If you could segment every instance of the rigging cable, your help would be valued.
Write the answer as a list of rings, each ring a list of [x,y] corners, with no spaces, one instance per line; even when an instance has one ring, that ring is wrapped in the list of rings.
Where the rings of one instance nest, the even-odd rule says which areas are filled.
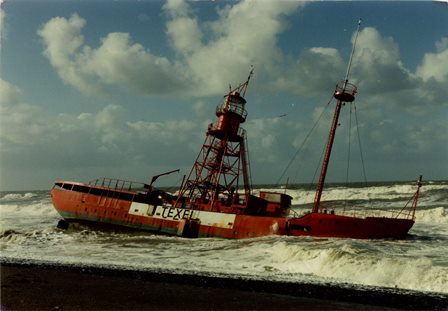
[[[354,106],[355,121],[356,123],[357,135],[360,153],[360,156],[362,165],[364,181],[366,188],[367,186],[367,178],[366,173],[364,160],[362,147],[360,135],[358,120],[357,115],[356,104],[354,103],[353,102]]]
[[[350,103],[349,119],[348,134],[348,141],[347,160],[346,173],[345,188],[346,188],[345,192],[344,207],[344,211],[347,204],[347,192],[349,180],[350,163],[351,157],[351,141],[352,121],[352,104],[354,103]]]
[[[355,103],[354,105],[355,119],[356,125],[358,142],[362,167],[363,172],[364,182],[365,187],[369,186],[368,185],[367,181],[367,177],[365,167],[363,153],[360,135],[359,126],[358,122],[356,105]],[[371,204],[372,202],[370,197],[369,195],[368,205],[365,206],[365,212],[367,212],[367,208],[371,208],[372,207]]]
[[[326,109],[327,109],[333,98],[333,94],[332,96],[324,108],[316,121],[297,150],[282,173],[276,183],[277,187],[279,185],[282,179],[299,153],[300,153],[303,148],[305,144],[320,121]]]

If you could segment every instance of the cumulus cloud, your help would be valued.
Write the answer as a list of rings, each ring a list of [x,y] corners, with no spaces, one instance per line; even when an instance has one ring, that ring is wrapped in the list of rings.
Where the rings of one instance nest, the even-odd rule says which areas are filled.
[[[87,45],[83,32],[89,25],[87,20],[77,14],[68,17],[54,17],[39,28],[38,33],[44,45],[43,53],[59,76],[65,83],[85,94],[103,95],[113,91],[130,92],[142,95],[184,95],[197,97],[223,94],[229,82],[234,85],[246,77],[251,65],[255,65],[255,80],[266,89],[295,96],[315,96],[322,93],[326,97],[345,72],[347,60],[342,57],[340,51],[330,46],[318,46],[307,48],[294,55],[281,49],[277,38],[288,26],[288,19],[303,3],[298,1],[245,1],[219,6],[216,20],[202,21],[188,3],[180,0],[172,0],[164,5],[167,38],[174,53],[171,59],[154,53],[147,47],[133,40],[131,34],[115,32],[103,36],[95,47]],[[175,167],[182,165],[189,167],[204,138],[204,133],[210,120],[200,124],[195,120],[139,121],[126,119],[126,105],[115,104],[95,108],[84,113],[47,115],[36,106],[24,102],[21,88],[2,80],[0,84],[2,114],[1,151],[9,163],[26,161],[23,151],[31,147],[35,156],[33,164],[51,167],[114,167],[114,171],[131,163],[141,172],[141,167]],[[360,126],[365,134],[368,157],[390,156],[387,160],[392,161],[397,154],[423,156],[435,150],[440,154],[440,145],[446,145],[446,120],[442,120],[439,113],[448,103],[448,38],[442,38],[435,43],[435,50],[425,54],[415,70],[408,69],[401,60],[400,49],[392,37],[383,36],[378,30],[367,26],[361,30],[353,64],[351,79],[359,87],[358,104],[366,113],[360,118],[364,123]],[[293,116],[294,121],[278,118],[250,119],[243,125],[248,131],[252,167],[257,174],[270,178],[281,171],[308,132],[311,119],[320,115],[320,110],[314,106],[308,109],[308,116]],[[192,110],[203,119],[207,103],[201,98],[196,98]],[[320,141],[323,145],[331,115],[325,115],[323,124],[315,130],[325,137]],[[322,145],[308,153],[308,159],[319,159]],[[391,117],[404,113],[408,124],[401,123]],[[428,123],[417,126],[424,116]]]
[[[72,176],[81,170],[85,176],[94,177],[112,171],[116,174],[122,173],[124,178],[134,175],[146,177],[155,172],[159,172],[163,167],[188,166],[202,139],[193,139],[199,131],[197,122],[172,120],[161,122],[128,121],[125,116],[123,106],[115,105],[108,105],[93,112],[85,112],[77,114],[60,113],[55,115],[49,114],[38,106],[26,103],[21,89],[5,80],[0,80],[1,103],[1,128],[0,132],[2,168],[2,174],[12,174],[9,183],[21,184],[12,177],[22,175],[23,170],[30,172],[39,168],[45,170],[46,174],[53,174],[50,178],[61,178],[63,174]],[[186,141],[194,146],[194,151],[186,146]],[[136,171],[125,173],[129,168]]]
[[[70,18],[54,17],[37,31],[45,46],[44,54],[64,82],[87,94],[104,94],[113,90],[137,92],[144,95],[179,94],[198,97],[221,94],[228,83],[236,84],[246,77],[251,64],[256,66],[257,79],[264,87],[302,96],[314,96],[328,91],[340,80],[345,72],[346,62],[341,56],[339,51],[332,47],[312,47],[302,51],[296,56],[284,53],[278,45],[278,37],[288,26],[288,17],[296,12],[303,3],[298,1],[243,1],[217,7],[217,19],[205,22],[200,20],[197,14],[186,1],[170,0],[163,7],[166,17],[166,35],[174,52],[174,59],[156,55],[139,43],[134,43],[129,33],[110,33],[102,38],[98,47],[92,48],[86,44],[82,32],[88,25],[86,20],[74,13]],[[384,37],[373,27],[365,27],[360,31],[352,70],[352,80],[358,85],[360,94],[364,94],[372,104],[380,102],[401,106],[409,112],[416,114],[423,114],[422,103],[437,102],[446,105],[448,96],[446,86],[448,71],[448,38],[441,38],[436,44],[437,52],[426,54],[414,73],[401,62],[399,46],[392,37]]]
[[[0,79],[0,91],[1,125],[0,136],[2,143],[2,149],[10,148],[8,142],[17,143],[27,143],[34,144],[46,126],[44,122],[34,117],[38,108],[34,106],[22,102],[22,91],[16,86],[4,80]]]
[[[275,86],[282,90],[295,94],[303,96],[313,96],[327,92],[341,79],[340,75],[344,70],[344,63],[338,51],[334,48],[314,47],[302,52],[296,61],[285,68],[283,74],[279,74]]]
[[[53,18],[42,26],[38,32],[45,46],[44,54],[50,62],[64,82],[87,94],[102,94],[114,88],[118,88],[127,91],[132,90],[142,94],[163,93],[183,88],[183,80],[178,76],[182,74],[167,58],[153,55],[140,44],[132,42],[129,33],[111,33],[101,40],[101,45],[95,49],[85,44],[81,30],[86,24],[86,20],[74,13],[69,19],[58,17]]]
[[[353,65],[352,74],[353,79],[358,86],[359,97],[371,106],[375,105],[400,107],[402,111],[416,115],[421,115],[437,109],[448,104],[448,91],[446,87],[448,80],[448,48],[446,50],[445,37],[436,43],[439,52],[425,54],[421,63],[414,72],[404,66],[401,58],[398,44],[390,37],[384,37],[374,28],[366,27],[359,34]]]
[[[437,53],[429,53],[425,54],[423,60],[421,64],[417,69],[417,75],[422,78],[424,82],[428,82],[434,80],[431,82],[438,83],[444,83],[448,82],[448,37],[443,37],[440,41],[436,42]]]
[[[210,95],[222,91],[222,86],[230,82],[234,82],[236,77],[240,79],[246,76],[250,65],[255,65],[259,75],[268,74],[279,70],[277,61],[283,56],[277,45],[277,37],[286,27],[286,16],[293,13],[300,6],[301,2],[287,1],[276,2],[268,1],[243,1],[232,5],[228,5],[219,10],[219,18],[207,24],[207,29],[211,33],[209,40],[205,42],[201,40],[204,30],[199,28],[197,17],[191,16],[184,6],[175,6],[168,2],[166,9],[173,18],[167,23],[167,33],[177,50],[183,57],[189,71],[197,82],[205,86]],[[189,40],[193,44],[188,44]]]
[[[403,65],[400,59],[399,47],[391,37],[382,37],[376,29],[369,27],[365,27],[359,34],[356,52],[354,57],[353,74],[360,81],[359,85],[365,93],[369,93],[373,94],[382,93],[397,92],[401,90],[412,89],[417,85],[417,81],[409,71]]]
[[[219,19],[203,24],[185,1],[167,1],[163,7],[168,17],[166,33],[177,58],[172,61],[163,56],[154,55],[139,43],[133,43],[129,33],[111,33],[102,39],[98,48],[93,48],[85,44],[82,30],[87,25],[87,21],[75,13],[70,18],[60,17],[52,18],[39,29],[38,33],[45,46],[44,54],[64,82],[87,94],[105,93],[112,88],[120,88],[126,90],[137,91],[142,94],[165,94],[214,95],[222,93],[223,87],[230,82],[237,83],[246,77],[251,64],[255,64],[260,75],[282,70],[278,66],[278,61],[283,56],[277,45],[277,37],[286,27],[286,16],[294,12],[303,2],[283,1],[274,3],[270,1],[245,1],[225,6],[219,10]],[[204,41],[204,33],[209,34]]]
[[[155,142],[160,145],[168,145],[182,143],[190,139],[192,133],[198,131],[198,126],[197,122],[185,120],[176,121],[174,120],[170,120],[165,122],[144,122],[146,121],[129,122],[127,123],[128,127],[134,131],[142,140],[146,140],[150,137]]]

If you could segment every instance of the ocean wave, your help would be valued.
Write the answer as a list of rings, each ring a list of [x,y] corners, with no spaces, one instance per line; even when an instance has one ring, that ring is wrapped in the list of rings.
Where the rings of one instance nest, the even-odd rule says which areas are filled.
[[[421,222],[432,223],[443,224],[447,224],[448,226],[448,215],[447,208],[443,207],[436,207],[438,208],[434,208],[425,210],[419,210],[417,207],[416,214],[416,221]]]
[[[53,207],[48,192],[7,193],[0,197],[0,248],[2,257],[35,259],[77,264],[86,263],[109,266],[113,265],[141,269],[162,269],[179,272],[216,273],[257,278],[296,281],[306,279],[321,282],[334,282],[393,287],[434,292],[447,292],[448,265],[444,254],[447,250],[448,198],[448,184],[426,184],[421,190],[421,200],[416,212],[416,223],[411,230],[413,237],[400,241],[372,241],[341,239],[323,239],[308,237],[294,237],[272,236],[245,240],[203,239],[189,239],[159,236],[148,233],[123,233],[95,231],[78,225],[65,231],[56,228],[57,221],[60,217]],[[375,205],[387,211],[404,205],[417,189],[413,184],[390,184],[365,187],[328,187],[325,199],[338,201],[348,199],[355,205],[359,203],[365,208],[367,200],[372,200]],[[293,205],[308,204],[314,200],[314,189],[297,188],[286,191],[293,196]],[[283,192],[283,189],[265,187],[261,190]],[[306,206],[298,206],[297,210],[304,210]]]
[[[411,198],[417,189],[416,185],[412,184],[394,184],[392,185],[360,187],[354,187],[334,186],[324,189],[322,197],[322,201],[369,201],[373,202],[378,201],[395,203],[406,202]],[[442,203],[447,204],[448,200],[448,185],[444,184],[433,184],[429,185],[425,184],[420,191],[420,203],[424,205],[432,205],[436,203]],[[314,200],[315,194],[315,189],[307,188],[303,188],[291,189],[267,188],[256,189],[255,193],[262,191],[285,192],[293,198],[293,205],[311,204]]]
[[[23,201],[30,200],[28,199],[34,198],[39,195],[36,193],[30,192],[22,193],[16,192],[12,192],[14,193],[4,193],[0,198],[0,202],[6,202]]]
[[[8,230],[0,232],[0,240],[2,247],[2,257],[33,259],[76,264],[92,264],[108,266],[119,266],[141,269],[162,269],[178,273],[218,273],[236,276],[249,276],[253,278],[298,281],[306,279],[318,282],[328,282],[393,287],[422,291],[447,293],[448,273],[448,265],[431,258],[432,249],[425,243],[413,240],[395,241],[370,241],[343,239],[323,239],[307,237],[299,238],[273,236],[246,240],[200,239],[193,240],[176,237],[164,237],[142,234],[110,234],[86,230],[62,231],[55,229],[26,231]]]
[[[41,201],[36,201],[25,204],[16,204],[18,203],[13,204],[9,203],[0,205],[0,214],[4,217],[10,216],[14,215],[15,217],[22,218],[26,218],[34,216],[47,216],[52,214],[56,215],[57,213],[52,204],[52,203],[47,200],[39,200]]]
[[[431,259],[426,257],[392,256],[388,254],[375,254],[358,249],[352,246],[350,241],[343,241],[324,249],[314,249],[306,245],[289,245],[283,242],[277,243],[272,247],[270,266],[277,271],[292,273],[310,274],[324,278],[329,278],[356,284],[392,287],[414,290],[447,293],[448,275],[448,267],[434,265]]]

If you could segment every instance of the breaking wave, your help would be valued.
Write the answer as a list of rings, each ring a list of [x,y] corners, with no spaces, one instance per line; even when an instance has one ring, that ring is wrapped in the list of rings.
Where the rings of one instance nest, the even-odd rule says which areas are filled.
[[[357,246],[355,242],[346,240],[334,243],[327,248],[312,249],[307,245],[289,245],[284,242],[278,242],[272,248],[271,265],[273,269],[293,274],[298,273],[315,275],[324,278],[328,278],[342,282],[388,287],[395,287],[414,290],[420,290],[447,293],[448,275],[448,266],[435,265],[431,258],[425,257],[393,256],[384,252],[380,255],[373,253],[380,251],[380,247],[375,247],[375,241],[371,250]],[[395,249],[397,245],[390,244],[390,248]]]
[[[55,228],[60,217],[52,206],[49,192],[0,192],[0,245],[1,257],[13,260],[36,260],[77,265],[88,264],[102,266],[113,266],[146,270],[161,269],[177,273],[185,272],[219,274],[273,280],[327,282],[393,287],[422,291],[448,293],[448,262],[445,255],[448,251],[448,183],[444,182],[425,183],[421,190],[419,203],[416,213],[416,222],[407,239],[398,241],[378,240],[322,239],[307,237],[300,238],[277,236],[243,240],[203,239],[187,239],[154,235],[143,233],[103,232],[80,226],[74,226],[65,231]],[[371,204],[388,210],[393,207],[402,207],[414,193],[417,188],[411,183],[390,184],[348,187],[340,185],[327,186],[324,201],[347,201],[365,209]],[[294,210],[308,211],[314,198],[314,188],[295,186],[285,191],[293,197]],[[286,190],[267,186],[254,191],[268,190],[282,192]]]
[[[0,202],[7,202],[24,201],[28,200],[37,196],[39,196],[35,193],[31,192],[23,193],[19,193],[15,192],[13,193],[6,193],[0,194]]]

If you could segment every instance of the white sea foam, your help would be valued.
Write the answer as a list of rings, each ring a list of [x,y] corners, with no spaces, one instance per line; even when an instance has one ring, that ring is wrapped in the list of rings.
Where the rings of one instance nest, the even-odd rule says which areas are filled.
[[[55,210],[51,202],[45,201],[36,201],[38,202],[30,203],[25,205],[17,204],[0,204],[0,213],[23,213],[22,217],[23,216],[44,214],[43,215],[50,213],[55,212]]]
[[[403,288],[422,291],[447,292],[446,284],[448,284],[448,266],[435,266],[430,258],[423,257],[411,258],[404,256],[385,254],[380,255],[375,253],[361,252],[350,245],[351,241],[344,242],[324,248],[311,248],[307,245],[292,245],[282,242],[276,243],[271,249],[271,265],[275,270],[290,273],[311,274],[324,278],[328,278],[356,284]]]
[[[434,223],[439,224],[444,224],[448,225],[448,215],[447,208],[443,207],[439,207],[435,208],[426,210],[421,210],[417,209],[416,214],[416,218],[418,222]]]
[[[175,272],[202,272],[235,275],[248,275],[252,277],[294,281],[301,281],[305,279],[312,279],[316,281],[335,282],[391,287],[416,290],[447,293],[448,275],[448,266],[437,265],[427,256],[410,256],[406,254],[400,255],[400,248],[392,242],[388,242],[391,253],[386,253],[383,244],[375,247],[382,252],[377,253],[374,247],[365,249],[363,241],[341,240],[287,239],[279,237],[271,237],[246,241],[235,241],[212,239],[185,240],[180,238],[148,237],[128,237],[128,241],[123,237],[119,246],[115,243],[102,240],[105,236],[79,233],[69,238],[62,233],[45,249],[26,249],[30,244],[48,237],[42,232],[14,241],[24,244],[18,257],[28,259],[37,259],[55,262],[75,264],[79,263],[110,266],[110,265],[140,269],[163,269]],[[6,257],[10,257],[11,253],[6,252]]]
[[[355,200],[373,201],[378,200],[390,201],[401,200],[406,201],[411,198],[417,189],[416,185],[411,183],[409,184],[399,184],[383,186],[375,186],[355,188],[340,187],[329,187],[323,191],[322,201]],[[425,202],[433,202],[442,196],[446,197],[446,193],[448,193],[448,184],[436,185],[432,184],[430,185],[425,185],[421,188],[420,195],[420,201]],[[293,197],[293,204],[297,205],[304,204],[308,204],[314,202],[315,189],[286,189],[286,193]],[[264,191],[285,192],[285,189],[265,188],[258,191]],[[429,196],[428,193],[433,193],[440,190],[440,194],[436,196],[433,195]],[[446,191],[445,195],[442,194]]]
[[[23,200],[29,200],[29,199],[37,196],[37,194],[35,193],[30,192],[24,193],[20,193],[14,192],[16,193],[7,193],[0,197],[0,202],[14,201]]]
[[[0,198],[0,243],[1,257],[17,260],[40,260],[72,264],[88,264],[140,269],[162,269],[175,272],[216,273],[265,279],[296,281],[335,282],[393,287],[447,293],[448,262],[446,258],[448,251],[448,191],[448,185],[435,183],[422,187],[420,203],[416,213],[416,223],[410,232],[412,236],[404,241],[372,241],[341,239],[319,239],[307,237],[296,238],[275,236],[244,240],[202,239],[187,239],[152,235],[147,233],[128,234],[95,231],[84,227],[80,227],[64,231],[54,228],[60,216],[53,207],[48,193],[17,193],[7,194]],[[365,201],[371,199],[375,205],[388,209],[405,204],[417,188],[413,185],[397,184],[359,188],[329,187],[326,200],[354,200],[366,207]],[[303,211],[310,208],[299,205],[312,203],[314,196],[314,189],[307,190],[296,189],[287,191],[293,198],[296,210]],[[269,189],[281,193],[284,189]]]

